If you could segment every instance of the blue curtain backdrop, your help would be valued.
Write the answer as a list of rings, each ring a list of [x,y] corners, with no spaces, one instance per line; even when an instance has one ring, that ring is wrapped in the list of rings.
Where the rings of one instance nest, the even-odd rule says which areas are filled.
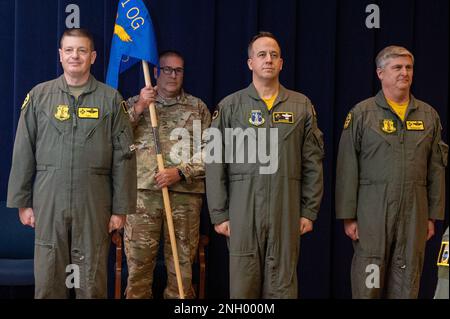
[[[204,100],[211,110],[223,96],[249,85],[251,75],[246,65],[247,44],[251,37],[260,30],[271,31],[279,38],[284,62],[281,81],[286,87],[305,93],[314,102],[319,118],[319,124],[325,135],[326,156],[324,164],[325,176],[325,191],[321,211],[313,232],[303,237],[299,265],[300,298],[350,298],[349,270],[352,253],[351,241],[344,236],[342,222],[334,220],[334,182],[337,145],[346,114],[354,104],[376,93],[380,89],[375,73],[374,58],[379,50],[390,44],[398,44],[411,49],[416,58],[413,92],[417,98],[427,101],[438,110],[444,128],[443,137],[448,143],[449,101],[449,0],[443,0],[278,0],[144,0],[153,20],[159,50],[172,48],[184,53],[186,60],[185,89]],[[21,104],[28,91],[36,84],[56,77],[62,72],[57,54],[59,36],[65,28],[66,6],[74,3],[80,7],[81,26],[90,29],[94,33],[98,57],[92,71],[96,78],[104,81],[117,5],[117,0],[0,0],[0,87],[3,95],[0,101],[0,200],[5,200],[14,138]],[[207,298],[228,298],[228,261],[224,239],[214,234],[204,209],[202,232],[209,233]],[[432,297],[436,281],[435,257],[439,248],[439,239],[435,238],[428,243],[420,297]],[[136,94],[143,85],[143,77],[138,64],[120,77],[120,90],[125,98]],[[366,6],[373,3],[380,7],[380,29],[368,29],[365,24]],[[442,234],[442,224],[438,224],[437,234]]]

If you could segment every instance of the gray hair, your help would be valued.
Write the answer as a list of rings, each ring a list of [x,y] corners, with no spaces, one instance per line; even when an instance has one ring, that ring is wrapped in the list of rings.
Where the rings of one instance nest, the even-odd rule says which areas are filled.
[[[404,47],[396,46],[388,46],[379,52],[375,60],[377,68],[384,68],[386,64],[388,59],[400,57],[410,57],[412,60],[413,65],[414,63],[414,57],[412,53],[405,48]]]

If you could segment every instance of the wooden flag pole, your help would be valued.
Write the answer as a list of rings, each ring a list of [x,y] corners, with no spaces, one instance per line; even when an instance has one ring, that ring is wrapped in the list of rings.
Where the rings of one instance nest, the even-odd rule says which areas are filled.
[[[163,187],[162,190],[164,204],[171,246],[174,259],[175,269],[180,299],[184,299],[184,292],[178,256],[176,241],[173,223],[172,212],[170,204],[169,192],[167,187]],[[164,169],[164,164],[158,132],[158,126],[155,107],[154,103],[150,103],[149,108],[152,128],[155,145],[157,162],[158,166],[158,170],[161,171]],[[149,67],[146,61],[142,60],[142,64],[144,73],[145,83],[146,86],[152,86],[150,75]]]
[[[122,237],[118,230],[117,230],[113,232],[112,239],[113,242],[116,246],[116,261],[115,280],[115,299],[121,299],[121,284],[122,262]]]

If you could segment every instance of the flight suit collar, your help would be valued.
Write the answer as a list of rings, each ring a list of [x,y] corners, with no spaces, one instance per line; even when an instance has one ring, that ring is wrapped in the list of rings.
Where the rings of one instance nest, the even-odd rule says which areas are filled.
[[[157,95],[156,100],[156,102],[162,106],[172,106],[178,104],[187,104],[187,98],[185,93],[183,89],[181,89],[181,94],[174,98],[165,98],[161,97],[163,96]]]
[[[390,110],[391,110],[391,108],[388,103],[386,99],[382,90],[381,89],[375,97],[375,101],[377,105],[385,109]],[[406,115],[410,113],[418,107],[417,102],[413,95],[411,93],[410,95],[410,99],[409,104],[407,109],[407,113]]]
[[[279,86],[278,95],[274,103],[273,107],[275,107],[278,103],[283,102],[288,99],[289,95],[287,90],[284,86],[280,84]],[[246,89],[249,96],[251,98],[255,100],[259,100],[262,101],[262,100],[257,91],[253,83],[251,83]]]
[[[86,84],[86,88],[83,94],[89,93],[95,91],[98,85],[97,81],[94,76],[91,73]],[[63,73],[58,79],[57,82],[59,88],[64,92],[68,94],[70,94],[69,86],[68,85],[66,80]]]

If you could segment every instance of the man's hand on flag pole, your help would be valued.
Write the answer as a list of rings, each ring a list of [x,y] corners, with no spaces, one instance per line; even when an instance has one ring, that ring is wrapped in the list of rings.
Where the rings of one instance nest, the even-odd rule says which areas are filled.
[[[156,98],[157,92],[157,86],[153,87],[149,86],[146,86],[141,89],[139,96],[139,99],[135,105],[135,109],[136,115],[140,115],[150,104],[150,103],[154,103]]]

